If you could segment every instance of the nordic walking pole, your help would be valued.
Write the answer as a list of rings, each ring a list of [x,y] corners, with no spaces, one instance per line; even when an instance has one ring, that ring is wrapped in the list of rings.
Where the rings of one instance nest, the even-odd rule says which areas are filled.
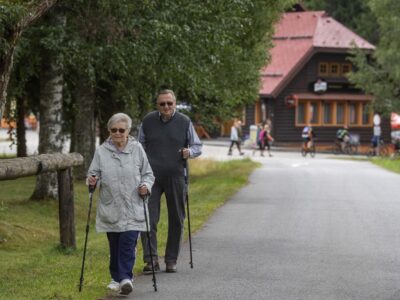
[[[90,185],[88,186],[89,194],[89,206],[87,222],[86,229],[86,234],[84,246],[84,250],[82,263],[80,279],[79,288],[79,292],[81,292],[83,283],[84,276],[83,278],[85,261],[86,254],[87,244],[89,229],[90,216],[91,212],[92,205],[92,201],[94,190],[95,192],[97,181],[95,185]],[[96,176],[91,176],[94,177]]]
[[[186,207],[187,207],[188,227],[189,242],[190,254],[190,265],[192,269],[193,267],[193,263],[192,244],[191,235],[190,216],[189,203],[188,184],[188,176],[187,159],[184,159],[184,171],[185,187]]]
[[[146,207],[146,201],[148,200],[148,196],[144,196],[143,199],[143,205],[145,218],[146,226],[146,232],[148,243],[148,244],[150,255],[152,270],[152,274],[153,278],[152,278],[154,290],[156,293],[157,289],[157,286],[155,274],[154,265],[151,247],[150,237],[150,233],[148,219]]]

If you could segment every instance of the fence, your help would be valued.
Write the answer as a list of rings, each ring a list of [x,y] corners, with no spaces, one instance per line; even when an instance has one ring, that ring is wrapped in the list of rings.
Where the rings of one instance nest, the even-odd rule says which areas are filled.
[[[83,156],[78,153],[73,153],[65,154],[57,153],[55,154],[43,154],[35,156],[20,158],[6,159],[0,160],[0,181],[41,174],[46,172],[57,171],[58,179],[59,213],[60,235],[60,243],[63,248],[76,248],[74,213],[74,199],[73,190],[72,167],[83,165]]]

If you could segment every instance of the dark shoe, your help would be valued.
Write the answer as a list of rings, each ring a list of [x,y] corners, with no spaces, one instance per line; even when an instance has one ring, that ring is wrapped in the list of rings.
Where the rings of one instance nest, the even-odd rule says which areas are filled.
[[[169,273],[176,273],[177,271],[176,263],[168,262],[170,263],[166,263],[166,272]]]
[[[143,274],[148,275],[152,274],[152,267],[151,262],[150,262],[146,263],[146,264],[143,269]],[[158,262],[153,262],[154,266],[154,271],[156,272],[160,272],[160,267]]]
[[[243,154],[244,156],[244,152],[240,152],[241,157]]]

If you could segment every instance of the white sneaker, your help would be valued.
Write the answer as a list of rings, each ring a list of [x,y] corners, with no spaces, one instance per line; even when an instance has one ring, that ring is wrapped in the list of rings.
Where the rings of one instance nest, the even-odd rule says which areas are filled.
[[[119,283],[113,280],[110,280],[112,281],[108,284],[107,288],[113,291],[118,292],[119,292],[120,287]]]
[[[120,293],[124,295],[127,295],[132,292],[133,288],[132,280],[130,279],[123,279],[120,284]]]

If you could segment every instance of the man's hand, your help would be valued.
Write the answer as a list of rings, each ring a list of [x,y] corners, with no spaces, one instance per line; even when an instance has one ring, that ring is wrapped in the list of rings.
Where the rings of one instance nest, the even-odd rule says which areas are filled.
[[[184,148],[180,151],[182,151],[182,156],[184,159],[188,159],[190,155],[190,152],[188,148]]]

